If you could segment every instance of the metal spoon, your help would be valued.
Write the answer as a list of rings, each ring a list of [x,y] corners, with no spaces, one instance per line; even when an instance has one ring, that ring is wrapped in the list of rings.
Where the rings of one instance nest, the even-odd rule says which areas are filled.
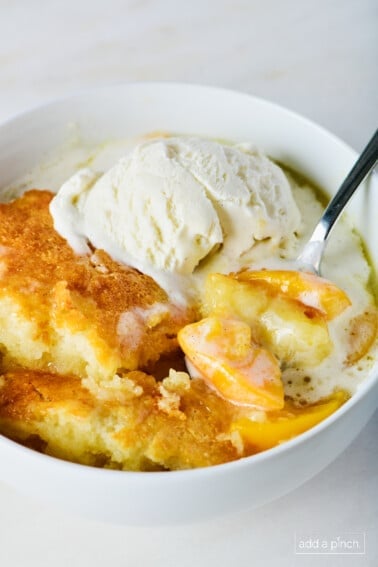
[[[304,247],[297,260],[302,270],[310,271],[315,274],[320,275],[320,266],[325,249],[331,230],[350,199],[356,190],[367,175],[374,167],[378,159],[378,129],[373,136],[363,151],[353,167],[332,199],[326,208],[322,216],[318,222],[309,240]]]

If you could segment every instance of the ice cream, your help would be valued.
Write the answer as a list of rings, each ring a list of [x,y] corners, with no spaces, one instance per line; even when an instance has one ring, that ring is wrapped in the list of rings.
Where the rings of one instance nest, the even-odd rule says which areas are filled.
[[[290,185],[283,171],[267,157],[245,146],[231,146],[204,139],[189,137],[173,137],[149,140],[140,144],[128,155],[102,175],[88,169],[81,170],[64,183],[50,207],[56,229],[79,254],[89,251],[88,240],[95,247],[104,249],[116,260],[132,266],[159,279],[158,273],[186,276],[196,270],[200,262],[215,252],[233,261],[253,248],[256,242],[268,239],[277,244],[293,235],[300,225],[300,214],[292,195]]]

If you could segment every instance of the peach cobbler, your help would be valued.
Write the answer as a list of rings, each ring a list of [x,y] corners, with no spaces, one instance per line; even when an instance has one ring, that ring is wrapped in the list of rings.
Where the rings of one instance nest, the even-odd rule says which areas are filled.
[[[334,276],[339,266],[330,267],[330,280],[286,269],[281,259],[306,236],[305,215],[316,217],[320,205],[311,189],[298,186],[273,163],[249,150],[174,138],[146,142],[114,172],[101,177],[85,172],[57,195],[47,190],[31,190],[0,206],[0,431],[12,439],[41,452],[75,462],[108,468],[143,471],[187,469],[224,463],[266,450],[307,430],[334,412],[357,389],[360,371],[369,364],[376,341],[378,321],[368,264],[356,239],[337,243],[335,256],[346,246],[354,250],[355,273],[343,278],[344,286]],[[143,207],[134,200],[138,190],[144,194]],[[99,196],[103,195],[104,205],[98,213]],[[176,238],[167,248],[168,232]],[[177,183],[180,202],[174,200]],[[249,222],[252,230],[244,235]]]

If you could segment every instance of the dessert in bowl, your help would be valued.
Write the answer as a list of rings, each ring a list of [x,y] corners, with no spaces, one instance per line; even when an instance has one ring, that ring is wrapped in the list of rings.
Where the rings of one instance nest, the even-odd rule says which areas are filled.
[[[321,129],[287,111],[245,95],[185,85],[139,84],[87,93],[34,111],[3,126],[4,135],[9,141],[3,161],[5,201],[26,169],[47,161],[46,154],[64,142],[69,121],[77,124],[83,146],[126,137],[133,142],[156,130],[181,134],[144,140],[103,177],[85,168],[64,183],[56,198],[46,188],[55,191],[70,176],[55,169],[52,184],[42,186],[37,178],[24,182],[23,189],[39,188],[2,205],[2,258],[6,293],[3,297],[1,419],[3,433],[30,448],[26,448],[4,438],[4,479],[85,513],[128,523],[186,520],[262,503],[288,491],[317,472],[347,445],[374,411],[374,344],[376,317],[370,268],[357,240],[344,225],[335,236],[335,252],[330,251],[327,274],[337,285],[296,274],[268,261],[292,254],[321,207],[306,183],[283,171],[254,148],[234,145],[246,141],[330,191],[334,191],[354,158],[353,152]],[[353,203],[358,227],[369,246],[373,224],[358,222],[374,195],[370,187]],[[190,199],[172,192],[173,182],[156,189],[160,179],[176,179],[177,187],[190,187]],[[140,187],[149,195],[141,207],[135,199]],[[230,184],[239,191],[237,203],[226,195]],[[215,158],[216,181],[209,180],[209,163]],[[243,194],[250,183],[254,188],[254,202]],[[38,148],[26,135],[35,136],[34,127],[40,131]],[[285,466],[292,466],[296,473],[282,480]],[[340,252],[347,255],[349,274],[340,261]],[[95,466],[88,467],[56,459],[48,455]],[[289,440],[322,420],[321,424],[299,437]],[[175,238],[166,251],[165,244],[173,231]]]

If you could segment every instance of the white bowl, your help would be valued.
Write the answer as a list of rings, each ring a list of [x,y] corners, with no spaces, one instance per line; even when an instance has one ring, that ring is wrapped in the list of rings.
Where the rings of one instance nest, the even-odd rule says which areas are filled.
[[[360,432],[375,410],[378,398],[378,367],[377,363],[354,396],[333,415],[309,431],[282,445],[260,454],[234,462],[204,469],[164,473],[140,473],[103,470],[65,462],[40,454],[0,436],[0,479],[21,491],[55,503],[70,511],[96,519],[129,524],[157,524],[193,521],[215,515],[257,506],[283,495],[314,476],[340,454]],[[271,103],[244,94],[213,88],[180,84],[139,83],[100,89],[55,102],[14,118],[0,127],[0,179],[3,187],[22,175],[32,166],[44,160],[47,153],[66,141],[69,123],[76,122],[83,137],[95,142],[138,135],[159,130],[254,142],[272,157],[294,168],[331,193],[335,191],[356,158],[356,153],[330,133],[296,114]],[[350,214],[369,247],[373,263],[378,268],[378,224],[375,219],[378,208],[378,188],[372,179],[355,197],[349,207]]]

